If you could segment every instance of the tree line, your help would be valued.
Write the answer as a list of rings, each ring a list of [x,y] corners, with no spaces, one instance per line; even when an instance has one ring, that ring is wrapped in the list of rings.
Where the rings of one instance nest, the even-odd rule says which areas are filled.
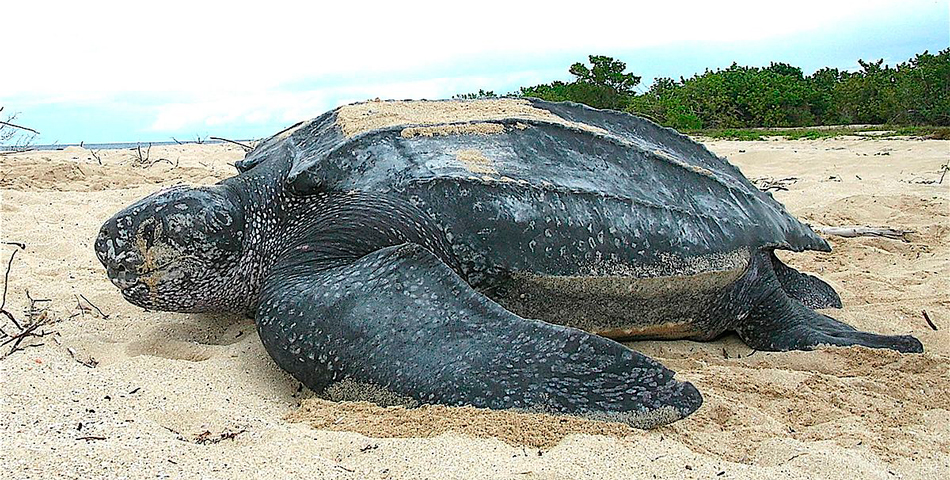
[[[589,65],[575,63],[568,69],[574,80],[567,82],[559,81],[521,88],[508,96],[535,97],[552,101],[572,101],[598,108],[620,110],[648,117],[663,125],[685,130],[765,127],[795,127],[852,124],[929,125],[950,126],[950,47],[934,55],[926,51],[893,67],[878,61],[859,60],[860,70],[852,72],[835,68],[823,68],[806,77],[800,67],[774,62],[767,67],[740,66],[734,63],[726,69],[708,70],[688,78],[657,78],[646,91],[636,92],[642,78],[629,72],[625,63],[607,56],[589,55]],[[477,93],[455,96],[459,98],[497,97],[494,92],[481,90]]]

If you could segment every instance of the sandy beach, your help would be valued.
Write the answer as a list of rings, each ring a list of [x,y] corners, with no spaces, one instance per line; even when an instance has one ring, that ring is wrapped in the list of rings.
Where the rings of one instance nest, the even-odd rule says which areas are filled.
[[[755,352],[733,335],[712,342],[672,341],[630,342],[629,347],[652,356],[698,387],[706,400],[700,410],[685,420],[650,431],[563,417],[438,407],[409,410],[318,399],[275,365],[261,346],[252,320],[242,317],[147,312],[126,302],[106,277],[91,248],[101,223],[121,208],[165,185],[213,183],[236,173],[231,163],[245,154],[238,146],[193,144],[153,147],[145,165],[129,150],[90,151],[79,147],[0,156],[0,236],[1,244],[0,263],[4,269],[13,255],[5,308],[25,320],[33,297],[36,316],[52,320],[26,347],[0,360],[0,475],[4,478],[344,478],[467,478],[506,479],[647,478],[950,479],[950,173],[940,185],[941,167],[950,161],[950,141],[843,137],[823,140],[704,141],[712,151],[731,160],[751,179],[786,180],[786,189],[771,192],[795,215],[814,226],[883,226],[912,231],[904,239],[830,237],[833,253],[781,254],[790,265],[824,278],[840,292],[845,308],[825,312],[864,331],[917,336],[926,348],[922,355],[854,347],[778,353]],[[13,325],[3,318],[2,329],[11,333]]]

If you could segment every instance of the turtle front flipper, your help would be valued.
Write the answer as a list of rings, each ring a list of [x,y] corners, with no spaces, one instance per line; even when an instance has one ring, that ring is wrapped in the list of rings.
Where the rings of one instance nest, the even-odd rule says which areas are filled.
[[[752,348],[767,351],[809,350],[821,345],[851,346],[858,345],[874,348],[887,348],[906,353],[920,353],[924,349],[919,339],[909,335],[881,335],[860,331],[845,323],[814,311],[787,293],[773,266],[773,260],[766,257],[772,253],[760,253],[755,256],[744,279],[756,293],[752,308],[745,317],[740,320],[736,330],[740,337]],[[805,275],[786,267],[797,275]]]
[[[700,406],[703,398],[690,383],[673,380],[674,373],[653,360],[615,342],[575,329],[518,317],[477,292],[434,255],[415,243],[383,248],[342,266],[320,270],[298,259],[279,263],[267,279],[256,320],[263,344],[278,364],[317,393],[338,381],[347,380],[381,387],[396,395],[411,397],[419,402],[547,412],[622,422],[646,429],[686,417]]]

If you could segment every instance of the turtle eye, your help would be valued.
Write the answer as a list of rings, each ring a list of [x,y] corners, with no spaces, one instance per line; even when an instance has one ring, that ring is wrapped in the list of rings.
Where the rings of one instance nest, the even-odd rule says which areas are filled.
[[[140,225],[136,234],[136,241],[144,242],[145,247],[149,248],[155,245],[157,239],[155,237],[155,219],[154,217],[145,219]]]
[[[209,213],[208,218],[208,224],[212,227],[218,229],[230,226],[232,224],[233,220],[231,216],[228,212],[220,210],[214,210]]]

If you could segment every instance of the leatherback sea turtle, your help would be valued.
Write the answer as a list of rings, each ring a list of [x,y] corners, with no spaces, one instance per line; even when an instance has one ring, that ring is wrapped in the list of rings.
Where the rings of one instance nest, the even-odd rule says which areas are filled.
[[[265,348],[279,365],[317,393],[346,380],[421,402],[565,413],[650,427],[679,419],[699,408],[703,398],[691,384],[674,380],[672,371],[610,339],[681,338],[708,340],[730,330],[758,350],[809,349],[821,344],[871,346],[920,353],[922,344],[913,337],[867,334],[811,309],[841,306],[831,286],[777,260],[773,249],[828,251],[830,245],[751,184],[734,166],[683,135],[628,114],[531,99],[490,99],[470,101],[377,101],[344,106],[270,137],[236,164],[240,174],[209,187],[176,187],[155,193],[119,212],[104,224],[94,247],[110,278],[129,301],[144,308],[185,312],[236,311],[252,313]]]

